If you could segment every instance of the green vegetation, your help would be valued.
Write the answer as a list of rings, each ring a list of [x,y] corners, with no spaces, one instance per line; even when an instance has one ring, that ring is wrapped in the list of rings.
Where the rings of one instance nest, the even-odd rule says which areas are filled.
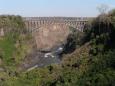
[[[12,57],[14,50],[15,52],[15,48],[14,43],[15,45],[14,41],[10,35],[9,35],[5,37],[1,40],[0,39],[0,43],[1,53],[2,51],[1,59],[3,59],[3,61],[7,62],[11,62],[9,61],[10,59],[10,57]]]
[[[115,10],[113,10],[108,13],[109,14],[104,14],[100,15],[96,18],[90,23],[86,25],[86,31],[84,32],[84,36],[80,36],[79,42],[77,45],[76,38],[79,36],[76,36],[76,31],[73,32],[75,33],[70,34],[67,40],[67,43],[65,47],[66,53],[72,48],[73,51],[63,55],[63,58],[61,64],[57,65],[52,65],[42,68],[32,70],[28,72],[22,73],[14,71],[6,73],[3,72],[1,76],[0,82],[1,86],[114,86],[115,84],[115,38],[114,40],[115,34]],[[7,50],[4,49],[5,53],[7,53],[5,56],[9,58],[12,54],[8,54],[14,52],[15,48],[14,45],[14,41],[13,43],[11,39],[8,43],[10,43],[12,44],[7,46],[5,43],[1,44],[0,45],[3,46],[3,45],[9,47],[9,49]],[[79,44],[79,48],[75,47]],[[8,50],[10,49],[11,49],[9,53]]]
[[[0,36],[0,68],[4,70],[0,71],[0,86],[10,86],[10,83],[12,83],[14,82],[12,82],[15,77],[13,77],[18,75],[17,71],[18,73],[19,69],[18,71],[18,66],[22,61],[26,55],[26,54],[30,52],[32,48],[32,45],[28,44],[31,42],[31,35],[28,33],[27,32],[23,21],[21,17],[19,16],[11,16],[8,15],[4,16],[0,16],[0,32],[2,28],[3,29],[4,35]],[[8,81],[9,78],[11,81],[11,82]],[[6,83],[3,82],[5,81]]]
[[[23,56],[24,59],[24,54],[22,57],[22,53],[27,51],[24,50],[25,47],[27,47],[27,45],[29,34],[25,33],[28,31],[26,31],[24,23],[21,17],[19,16],[0,16],[0,26],[3,30],[4,32],[4,36],[2,37],[0,37],[0,49],[1,53],[0,54],[1,60],[2,60],[4,64],[2,65],[9,65],[9,66],[18,64],[19,60],[18,56],[19,58],[20,56],[20,60]]]
[[[83,33],[76,29],[77,28],[70,27],[70,29],[71,33],[69,34],[67,38],[67,42],[65,44],[64,48],[64,52],[63,53],[67,54],[68,53],[72,53],[76,48],[80,47],[81,43],[81,38],[83,37]]]

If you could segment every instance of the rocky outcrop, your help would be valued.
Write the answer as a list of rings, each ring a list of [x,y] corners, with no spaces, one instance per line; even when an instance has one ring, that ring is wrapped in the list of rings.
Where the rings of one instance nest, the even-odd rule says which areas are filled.
[[[4,36],[4,31],[2,27],[0,30],[0,37]]]
[[[51,51],[49,50],[53,48],[53,47],[61,44],[64,43],[64,42],[66,39],[69,33],[70,32],[69,27],[65,26],[67,25],[59,24],[56,24],[52,25],[45,25],[39,28],[39,30],[35,31],[33,34],[34,37],[37,45],[37,49],[43,51]]]

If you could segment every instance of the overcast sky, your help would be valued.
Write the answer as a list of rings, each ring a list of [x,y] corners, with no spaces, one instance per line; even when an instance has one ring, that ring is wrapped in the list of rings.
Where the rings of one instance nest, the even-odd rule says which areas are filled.
[[[0,14],[11,14],[25,16],[39,16],[37,17],[42,16],[68,16],[72,17],[87,16],[85,17],[90,16],[97,16],[99,13],[97,9],[98,6],[102,4],[105,4],[109,6],[109,9],[115,8],[115,0],[0,0]]]

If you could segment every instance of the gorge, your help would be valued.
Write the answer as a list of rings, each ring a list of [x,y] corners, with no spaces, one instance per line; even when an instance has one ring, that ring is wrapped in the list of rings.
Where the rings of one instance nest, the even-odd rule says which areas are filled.
[[[24,68],[22,69],[28,69],[28,70],[32,69],[36,67],[40,67],[47,66],[53,63],[60,63],[61,57],[59,56],[63,51],[64,43],[65,45],[68,35],[73,32],[69,29],[73,28],[81,32],[83,32],[85,25],[88,21],[92,19],[93,18],[89,18],[85,17],[83,18],[77,17],[79,18],[75,17],[30,17],[28,18],[24,18],[24,21],[27,29],[32,35],[33,36],[36,48],[30,55],[26,56],[28,58],[25,58],[24,62],[21,66]]]

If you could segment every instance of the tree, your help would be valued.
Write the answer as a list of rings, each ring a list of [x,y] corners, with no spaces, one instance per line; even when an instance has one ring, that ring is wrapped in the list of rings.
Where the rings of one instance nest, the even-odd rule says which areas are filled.
[[[80,46],[81,36],[82,38],[83,33],[77,30],[76,28],[70,27],[71,33],[68,35],[67,40],[64,46],[64,53],[69,53],[73,52],[76,48]]]
[[[102,14],[105,14],[107,11],[109,7],[109,6],[105,4],[101,4],[101,5],[97,7],[98,11]]]

